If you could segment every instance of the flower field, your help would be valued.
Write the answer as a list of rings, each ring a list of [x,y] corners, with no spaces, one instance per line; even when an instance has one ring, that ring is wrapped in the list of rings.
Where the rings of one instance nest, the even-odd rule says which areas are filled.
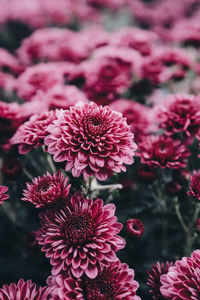
[[[200,0],[28,0],[0,0],[0,220],[0,300],[149,300],[153,299],[200,300]]]

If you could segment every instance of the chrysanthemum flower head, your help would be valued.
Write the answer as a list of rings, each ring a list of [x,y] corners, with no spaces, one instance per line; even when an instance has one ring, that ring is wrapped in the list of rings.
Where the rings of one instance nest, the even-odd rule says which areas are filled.
[[[125,99],[118,99],[110,104],[110,107],[114,110],[121,112],[124,117],[126,118],[128,125],[132,126],[131,127],[131,130],[134,134],[136,142],[137,141],[139,141],[143,135],[147,134],[150,129],[150,121],[149,119],[150,109],[143,105],[134,101]]]
[[[166,263],[162,263],[158,262],[154,265],[152,265],[152,269],[148,270],[147,269],[148,279],[147,285],[151,288],[149,292],[153,299],[163,299],[163,298],[160,291],[161,284],[160,280],[160,276],[167,273],[169,269],[169,267],[173,265],[173,264],[171,261],[169,264],[168,260]]]
[[[54,173],[52,176],[48,171],[47,174],[33,179],[31,183],[27,183],[27,189],[23,191],[23,196],[22,200],[27,201],[33,204],[38,208],[46,207],[54,205],[57,206],[61,205],[61,203],[65,201],[69,193],[69,188],[70,190],[71,185],[67,185],[67,182],[68,178],[65,178],[64,175],[60,172]]]
[[[91,199],[86,199],[79,193],[75,193],[71,199],[69,204],[65,207],[56,212],[48,210],[44,213],[40,214],[41,222],[41,228],[37,236],[38,243],[43,246],[42,251],[46,252],[46,257],[51,258],[51,263],[53,266],[52,274],[54,275],[58,274],[61,270],[69,272],[74,276],[78,278],[85,274],[90,278],[95,278],[103,266],[108,266],[109,262],[116,261],[116,256],[115,252],[121,249],[125,246],[125,241],[117,235],[122,228],[122,224],[116,223],[115,210],[115,206],[112,204],[103,205],[103,200],[98,199],[93,202]]]
[[[83,277],[79,279],[76,279],[70,276],[66,276],[64,273],[56,276],[51,276],[48,280],[50,284],[50,289],[52,292],[52,299],[63,300],[81,299],[82,300],[86,299],[89,300],[109,300],[113,299],[126,300],[141,300],[136,294],[138,287],[138,282],[134,278],[134,270],[130,269],[127,264],[121,263],[118,259],[117,261],[110,263],[108,267],[104,267],[102,271],[99,271],[97,277],[94,279]]]
[[[181,141],[172,139],[171,137],[167,137],[163,135],[152,136],[145,137],[143,140],[138,146],[139,152],[138,154],[141,158],[142,163],[152,166],[163,168],[167,168],[176,169],[184,168],[186,165],[186,160],[190,154],[186,146]]]
[[[8,187],[4,186],[0,186],[0,204],[2,204],[4,200],[8,199],[9,197],[9,196],[5,194],[8,190]]]
[[[189,190],[187,193],[188,195],[197,199],[200,200],[200,170],[196,171],[194,171],[191,177],[190,183]]]
[[[165,101],[160,105],[159,105],[157,109],[159,124],[160,127],[165,129],[166,135],[171,135],[176,132],[184,132],[188,136],[193,136],[199,133],[200,127],[200,97],[198,96],[183,94],[174,94],[176,95],[171,95],[167,97]]]
[[[19,153],[21,154],[25,154],[29,152],[32,148],[36,148],[44,144],[44,137],[49,134],[48,133],[47,129],[48,125],[52,123],[55,118],[55,112],[53,111],[48,111],[50,112],[45,112],[40,114],[36,114],[32,116],[29,120],[20,126],[17,131],[14,135],[10,140],[11,145],[12,144],[19,144]]]
[[[126,220],[126,230],[128,234],[129,235],[133,237],[136,237],[137,238],[142,236],[144,232],[144,226],[140,219],[128,219],[130,220]]]
[[[24,281],[23,279],[20,279],[17,284],[13,283],[9,285],[5,284],[0,290],[0,300],[50,300],[49,290],[48,287],[37,287],[35,283],[34,282],[33,284],[31,280]]]
[[[132,164],[134,152],[136,149],[136,145],[133,140],[133,135],[130,131],[130,129],[125,120],[120,113],[110,110],[112,108],[99,106],[91,102],[90,104],[77,105],[69,109],[71,110],[59,111],[57,114],[57,120],[55,120],[53,124],[48,127],[49,134],[45,139],[45,143],[48,147],[48,152],[53,155],[54,161],[59,162],[66,161],[65,171],[72,169],[72,176],[77,177],[83,173],[86,176],[90,176],[95,175],[97,179],[104,180],[113,175],[113,171],[118,173],[126,170],[124,164]]]
[[[174,300],[178,299],[183,300],[196,300],[200,299],[200,267],[199,269],[200,263],[200,250],[195,250],[190,257],[184,257],[180,260],[177,260],[174,265],[169,268],[168,272],[160,277],[162,285],[160,289],[161,293],[163,297],[169,299]]]

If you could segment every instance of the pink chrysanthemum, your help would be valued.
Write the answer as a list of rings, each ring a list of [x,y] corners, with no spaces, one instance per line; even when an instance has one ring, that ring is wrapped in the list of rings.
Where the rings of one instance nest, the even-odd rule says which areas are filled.
[[[174,265],[170,267],[167,274],[161,276],[160,278],[162,285],[160,289],[161,293],[164,298],[175,300],[199,300],[200,298],[200,250],[195,250],[190,257],[184,257],[180,260],[177,260]]]
[[[48,171],[47,174],[42,177],[33,178],[32,183],[27,183],[27,189],[23,191],[23,196],[25,197],[21,200],[30,202],[36,206],[36,208],[47,207],[51,205],[55,205],[58,206],[61,202],[65,201],[69,193],[69,192],[71,185],[67,185],[67,182],[68,178],[65,178],[64,175],[60,172],[54,173],[52,176]]]
[[[188,136],[192,136],[197,135],[200,129],[200,97],[198,96],[183,94],[178,94],[174,95],[170,95],[160,106],[159,104],[158,113],[159,127],[164,128],[167,135],[172,135],[173,133],[182,131]]]
[[[150,109],[141,104],[131,100],[132,101],[125,99],[120,99],[115,101],[110,104],[110,107],[114,110],[121,112],[124,117],[126,118],[128,125],[132,126],[131,127],[131,130],[134,134],[136,142],[137,141],[139,141],[143,135],[147,134],[150,127],[150,121],[149,119]]]
[[[144,232],[144,226],[140,219],[128,219],[130,220],[126,220],[126,230],[129,235],[137,238],[142,236]]]
[[[115,252],[121,249],[125,246],[125,242],[121,237],[117,236],[122,227],[122,224],[116,223],[115,210],[115,206],[111,204],[103,206],[103,200],[99,199],[93,202],[91,199],[85,199],[81,194],[76,193],[71,199],[67,207],[55,213],[51,209],[40,215],[42,228],[38,233],[37,239],[39,244],[43,246],[41,250],[46,252],[46,256],[51,258],[51,263],[53,266],[53,275],[57,274],[62,270],[69,270],[75,277],[79,278],[84,273],[90,278],[95,278],[103,266],[108,266],[108,263],[116,260],[116,256]]]
[[[77,86],[69,85],[55,85],[55,87],[54,87],[47,92],[46,93],[44,92],[37,96],[35,96],[42,100],[41,98],[45,99],[46,101],[49,105],[50,109],[54,109],[58,108],[69,109],[70,106],[73,106],[80,101],[84,103],[88,103],[89,101],[83,92],[76,87]]]
[[[8,190],[8,187],[4,186],[0,186],[0,204],[2,204],[4,200],[8,199],[9,197],[9,196],[5,194]]]
[[[189,191],[187,193],[188,195],[197,199],[200,200],[200,170],[196,171],[194,171],[192,176],[191,177],[190,185],[189,187]]]
[[[174,140],[170,137],[167,137],[163,135],[156,136],[149,136],[142,141],[138,146],[139,151],[139,155],[141,158],[142,163],[152,166],[164,168],[168,168],[175,169],[184,168],[187,162],[186,160],[190,154],[185,145],[178,140]]]
[[[134,270],[130,269],[127,264],[121,262],[117,260],[116,262],[112,262],[108,267],[104,267],[102,271],[100,271],[95,279],[90,279],[86,277],[81,277],[83,278],[77,280],[72,277],[61,274],[55,276],[51,276],[48,280],[50,284],[50,290],[52,290],[52,300],[71,300],[75,299],[86,300],[109,300],[113,299],[134,300],[141,300],[136,294],[138,287],[138,282],[134,278]]]
[[[148,279],[147,285],[151,288],[149,292],[153,299],[163,299],[163,298],[160,291],[161,284],[160,280],[160,276],[167,273],[169,269],[169,267],[173,265],[173,264],[174,263],[166,261],[168,262],[164,263],[157,262],[156,265],[152,265],[152,269],[148,270],[147,269]]]
[[[100,50],[103,51],[101,47],[97,54],[95,58],[86,61],[80,66],[82,67],[85,79],[84,91],[89,99],[91,99],[100,104],[106,104],[116,98],[116,96],[124,92],[130,87],[131,83],[131,75],[132,69],[131,62],[128,62],[124,59],[116,57],[113,53],[116,49],[114,48],[112,53],[113,57],[107,55],[106,50],[102,55],[98,54]]]
[[[50,112],[45,112],[40,114],[36,114],[31,117],[28,121],[21,125],[15,134],[10,140],[11,145],[12,144],[19,144],[19,153],[21,154],[25,154],[29,152],[32,148],[36,148],[44,144],[44,139],[47,134],[48,136],[48,132],[47,129],[48,125],[52,123],[55,118],[55,112],[53,111],[48,111]]]
[[[57,113],[58,119],[51,125],[48,128],[50,135],[45,138],[45,143],[48,147],[48,152],[54,155],[53,159],[57,162],[66,161],[66,171],[72,169],[72,173],[74,177],[79,177],[82,173],[87,176],[95,175],[97,179],[104,180],[113,175],[113,171],[118,173],[126,170],[124,164],[132,164],[134,152],[136,149],[136,145],[133,141],[133,135],[130,131],[130,129],[126,122],[122,117],[120,113],[113,111],[108,107],[97,106],[96,104],[91,103],[80,106],[78,105],[70,108],[70,110],[60,111]]]
[[[35,283],[34,282],[33,284],[31,280],[25,281],[22,279],[20,279],[17,284],[13,283],[9,285],[5,284],[0,290],[0,300],[46,300],[50,299],[49,291],[48,287],[37,287]]]
[[[56,63],[42,63],[26,68],[24,72],[18,77],[17,82],[17,93],[19,97],[25,99],[25,100],[29,100],[39,92],[37,91],[42,91],[46,92],[55,85],[58,84],[63,84],[64,82],[63,76],[62,74],[62,70],[59,69],[59,65]]]

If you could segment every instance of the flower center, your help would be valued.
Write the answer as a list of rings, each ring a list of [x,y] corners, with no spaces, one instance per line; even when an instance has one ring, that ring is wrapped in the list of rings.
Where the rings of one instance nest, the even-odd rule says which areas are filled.
[[[47,180],[43,180],[45,181],[41,181],[38,185],[37,190],[39,192],[44,192],[48,191],[49,187],[50,189],[51,183],[51,182]]]
[[[79,215],[71,214],[65,224],[65,230],[64,228],[65,235],[68,241],[69,241],[74,245],[78,245],[83,244],[89,240],[93,233],[92,222],[91,217],[88,215]]]
[[[89,300],[97,300],[95,299],[109,300],[114,299],[114,297],[116,294],[116,290],[114,285],[112,282],[100,277],[101,278],[99,278],[86,282],[87,298]]]
[[[160,141],[154,145],[154,155],[155,159],[161,161],[165,161],[169,159],[170,159],[170,158],[172,154],[172,149],[170,145],[163,141]]]
[[[93,138],[104,133],[106,128],[106,123],[99,115],[87,118],[87,119],[85,123],[85,131],[86,135],[90,138]]]

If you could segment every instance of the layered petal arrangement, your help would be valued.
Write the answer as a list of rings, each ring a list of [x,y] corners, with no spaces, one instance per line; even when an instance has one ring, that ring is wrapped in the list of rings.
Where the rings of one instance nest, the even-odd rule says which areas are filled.
[[[34,283],[30,280],[25,281],[22,279],[20,279],[17,284],[13,283],[9,285],[5,284],[0,290],[0,300],[50,300],[50,296],[49,294],[48,287],[37,287],[35,283]]]
[[[27,189],[23,191],[23,196],[22,200],[27,201],[35,205],[36,209],[37,208],[47,207],[55,205],[58,206],[62,204],[66,199],[69,193],[69,192],[71,185],[67,185],[68,178],[65,178],[63,174],[59,171],[58,172],[51,175],[48,171],[46,175],[40,176],[32,180],[32,183],[27,183]]]
[[[150,291],[149,292],[153,299],[163,299],[163,296],[162,296],[160,291],[161,283],[160,279],[161,275],[166,274],[171,266],[173,265],[173,263],[167,261],[166,263],[162,263],[158,262],[154,265],[152,265],[152,269],[148,270],[147,269],[148,279],[147,285],[150,287]]]
[[[190,299],[192,300],[196,300],[200,299],[200,250],[195,250],[190,257],[184,257],[180,260],[177,260],[174,265],[169,268],[167,274],[160,276],[162,285],[160,289],[162,296],[167,299],[178,300],[186,300]]]
[[[63,273],[56,276],[52,276],[49,281],[50,281],[50,289],[52,292],[52,300],[71,300],[75,299],[86,300],[109,300],[113,299],[126,300],[140,300],[140,297],[135,294],[139,286],[137,281],[134,278],[134,270],[130,269],[127,264],[121,262],[118,260],[109,264],[109,266],[103,268],[103,270],[99,272],[97,277],[94,279],[84,277],[78,280],[72,277],[67,276]]]
[[[139,150],[138,154],[141,158],[142,163],[152,166],[163,168],[179,169],[185,167],[187,159],[190,155],[190,153],[187,149],[185,145],[178,140],[174,140],[170,137],[167,137],[163,135],[156,136],[149,136],[142,141],[138,146]]]
[[[36,114],[32,116],[29,120],[20,126],[14,136],[10,139],[10,143],[13,144],[19,144],[19,153],[21,154],[25,154],[29,152],[32,148],[36,148],[44,144],[44,138],[48,133],[46,129],[47,129],[48,125],[52,123],[55,118],[55,112],[53,111],[48,111],[50,112],[45,112],[40,114]]]
[[[53,267],[52,271],[53,275],[58,274],[61,270],[69,272],[74,276],[78,278],[85,274],[91,279],[95,278],[104,266],[108,266],[109,262],[117,260],[115,252],[121,249],[125,246],[125,241],[117,235],[122,228],[122,224],[116,222],[115,211],[115,205],[111,204],[103,205],[103,200],[98,199],[93,202],[91,199],[86,199],[77,191],[71,199],[69,204],[65,207],[56,212],[49,210],[40,214],[41,222],[41,228],[37,236],[38,243],[42,246],[42,251],[46,252],[46,257],[51,258],[51,263]]]
[[[168,96],[166,100],[160,106],[158,110],[158,114],[159,124],[161,128],[164,128],[167,135],[171,135],[174,133],[182,131],[188,136],[193,136],[199,133],[200,127],[200,97],[198,96],[183,94],[176,94]]]
[[[52,125],[48,127],[49,134],[45,139],[45,143],[48,147],[48,152],[53,155],[54,160],[57,162],[61,162],[66,161],[65,171],[72,169],[72,175],[75,177],[79,177],[82,173],[86,176],[90,176],[95,175],[98,180],[105,180],[113,175],[113,171],[118,173],[126,170],[124,163],[129,165],[133,163],[133,156],[136,149],[136,145],[133,140],[134,135],[130,132],[130,128],[121,114],[111,110],[109,107],[96,106],[93,102],[89,104],[79,105],[70,108],[70,110],[62,110],[57,113],[57,118]]]

